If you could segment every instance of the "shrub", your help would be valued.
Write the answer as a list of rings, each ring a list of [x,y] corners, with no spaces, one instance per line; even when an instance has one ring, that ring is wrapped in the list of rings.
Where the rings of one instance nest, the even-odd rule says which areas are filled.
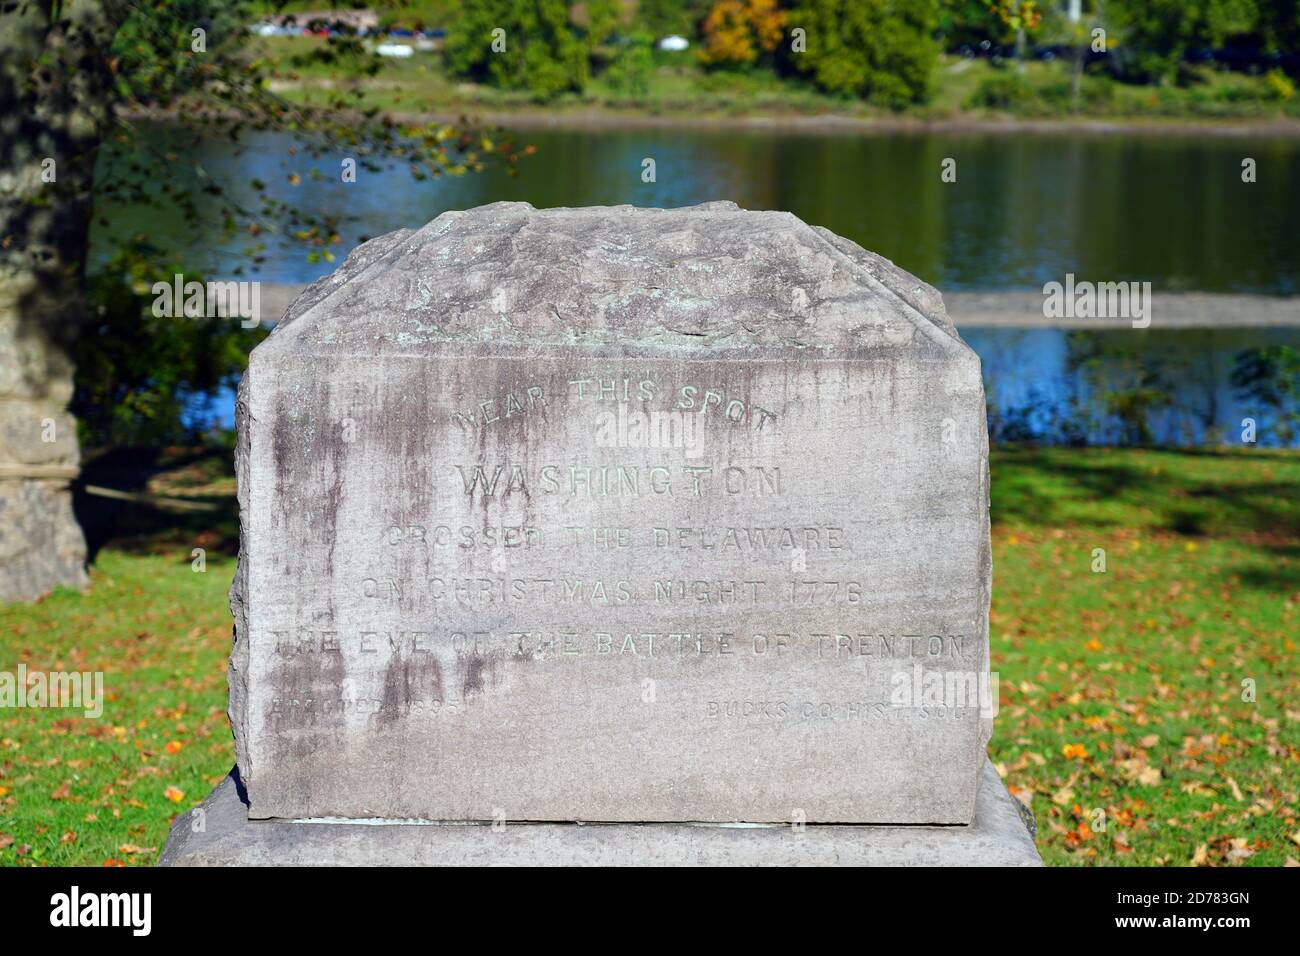
[[[963,105],[970,109],[986,109],[1020,113],[1029,112],[1035,107],[1039,100],[1039,95],[1034,86],[1019,73],[1001,73],[983,80]]]
[[[939,49],[935,36],[938,9],[935,0],[805,0],[786,15],[787,34],[797,28],[806,31],[806,52],[785,51],[790,67],[809,74],[817,85],[826,92],[857,96],[896,110],[930,99]]]
[[[551,99],[566,91],[582,91],[589,78],[588,48],[570,24],[567,5],[561,0],[468,0],[450,20],[451,26],[444,44],[444,57],[449,71],[453,74],[509,89],[527,90],[540,100]],[[504,50],[492,50],[494,30],[503,30]]]
[[[1279,101],[1290,101],[1295,95],[1295,84],[1284,72],[1278,69],[1272,69],[1266,74],[1265,81],[1270,92],[1270,98]]]
[[[649,79],[654,67],[653,39],[647,34],[636,34],[620,44],[604,75],[610,87],[620,95],[640,97],[649,93]]]

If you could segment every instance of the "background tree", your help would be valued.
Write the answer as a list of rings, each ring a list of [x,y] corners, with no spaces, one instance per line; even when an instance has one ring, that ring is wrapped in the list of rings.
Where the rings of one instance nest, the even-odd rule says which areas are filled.
[[[1293,72],[1300,73],[1300,43],[1300,0],[1270,0],[1259,4],[1258,29],[1266,47],[1271,52],[1292,54],[1291,67]]]
[[[621,38],[616,51],[608,63],[604,76],[610,88],[620,95],[639,98],[646,95],[650,88],[650,78],[654,69],[654,38],[651,34],[639,31]]]
[[[1126,76],[1132,80],[1169,84],[1190,82],[1192,75],[1185,62],[1186,55],[1194,49],[1219,47],[1232,36],[1250,33],[1259,21],[1261,7],[1271,7],[1271,0],[1258,5],[1255,0],[1110,0],[1105,5],[1107,14],[1123,32],[1124,41],[1119,50],[1119,58]]]
[[[88,315],[86,324],[73,349],[76,371],[70,409],[76,419],[79,440],[83,448],[161,447],[198,443],[211,420],[208,412],[217,393],[234,388],[246,367],[248,353],[265,335],[263,328],[246,328],[238,321],[154,314],[151,287],[163,258],[147,258],[138,247],[120,249],[105,266],[87,276]],[[170,268],[173,274],[187,271],[179,262]]]
[[[709,9],[708,0],[641,0],[637,3],[636,18],[639,25],[656,39],[671,35],[679,35],[692,39],[697,36],[697,28]]]
[[[1008,39],[1006,26],[996,12],[992,10],[986,0],[945,0],[939,6],[937,26],[945,44],[950,49],[966,46],[974,49],[986,42],[992,45],[1001,45]]]
[[[468,0],[452,11],[452,21],[445,40],[444,53],[448,67],[454,74],[509,89],[527,90],[542,101],[567,91],[581,92],[589,80],[589,45],[581,39],[570,20],[568,5],[562,0]]]
[[[826,91],[857,96],[894,108],[925,101],[930,96],[939,49],[935,36],[938,0],[809,0],[794,7],[785,18],[787,31],[803,27],[807,38],[807,52],[789,54],[789,62],[797,70],[810,74],[817,85]]]
[[[1293,442],[1300,428],[1300,351],[1288,345],[1272,345],[1245,350],[1236,355],[1230,381],[1238,397],[1270,413],[1274,436],[1278,444],[1285,447]]]
[[[776,0],[717,0],[702,23],[703,47],[700,56],[702,62],[710,66],[747,66],[756,62],[762,54],[771,54],[782,40],[783,13],[777,8]]]
[[[156,149],[140,131],[138,116],[164,117],[179,134],[220,136],[240,143],[248,130],[291,130],[302,143],[302,158],[352,156],[372,170],[383,160],[399,160],[420,177],[480,169],[488,152],[513,165],[512,148],[438,124],[401,124],[362,106],[360,86],[339,83],[317,109],[286,101],[272,92],[272,81],[286,65],[248,59],[242,41],[251,10],[236,0],[18,0],[0,5],[0,600],[34,597],[57,585],[82,583],[85,542],[73,515],[69,485],[80,469],[77,432],[67,406],[74,393],[74,363],[92,323],[105,317],[87,301],[87,258],[91,220],[105,201],[178,208],[196,228],[250,232],[255,257],[258,237],[272,231],[293,236],[328,258],[339,239],[335,221],[267,196],[264,184],[252,183],[261,200],[251,209],[232,200],[225,185],[195,167],[188,178],[178,175],[181,158]],[[160,328],[141,317],[113,330],[141,347],[150,335],[205,335],[216,357],[188,383],[198,388],[228,367],[229,339],[204,333],[202,320]],[[343,32],[304,55],[362,78],[374,68],[358,37]],[[97,289],[130,280],[128,249]],[[88,389],[105,399],[103,368],[91,366]],[[140,396],[149,386],[138,373],[125,375]],[[120,161],[107,163],[104,146],[110,142]],[[153,379],[164,380],[166,369],[154,369]],[[159,360],[178,352],[154,351]]]
[[[1038,27],[1042,20],[1042,10],[1037,0],[994,0],[988,4],[1015,36],[1015,54],[1018,68],[1023,70],[1023,61],[1027,43],[1028,33]]]
[[[581,25],[586,32],[589,48],[593,48],[610,40],[618,27],[631,18],[626,15],[620,0],[588,0],[582,7],[584,15]]]

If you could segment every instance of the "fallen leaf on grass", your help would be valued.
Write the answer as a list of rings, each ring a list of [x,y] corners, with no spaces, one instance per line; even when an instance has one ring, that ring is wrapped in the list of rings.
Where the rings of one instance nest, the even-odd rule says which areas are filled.
[[[1245,798],[1240,788],[1234,778],[1229,775],[1226,779],[1234,797],[1239,802],[1244,801]]]
[[[1053,803],[1059,806],[1064,806],[1068,804],[1072,801],[1074,796],[1073,785],[1079,776],[1076,772],[1051,798]]]
[[[1119,768],[1126,779],[1130,782],[1134,782],[1146,786],[1156,786],[1161,782],[1162,774],[1160,769],[1151,765],[1141,758],[1134,758],[1119,762]]]
[[[1246,839],[1233,839],[1226,855],[1228,861],[1233,864],[1237,864],[1251,857],[1255,854],[1255,850],[1248,847]]]

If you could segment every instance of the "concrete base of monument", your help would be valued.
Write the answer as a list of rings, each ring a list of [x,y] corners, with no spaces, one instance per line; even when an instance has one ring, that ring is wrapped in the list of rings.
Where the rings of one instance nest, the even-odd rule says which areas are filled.
[[[616,823],[511,823],[496,829],[489,823],[448,823],[249,821],[233,771],[202,804],[203,813],[182,813],[173,824],[159,865],[167,866],[498,865],[728,865],[1042,866],[1032,835],[1032,818],[1007,791],[990,762],[986,764],[977,799],[976,818],[970,826],[809,825],[797,832],[790,824]]]

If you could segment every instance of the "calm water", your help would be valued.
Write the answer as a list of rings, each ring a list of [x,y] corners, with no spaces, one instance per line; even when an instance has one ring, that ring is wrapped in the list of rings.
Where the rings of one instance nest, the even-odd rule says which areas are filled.
[[[1066,332],[1060,330],[967,328],[961,333],[982,359],[992,439],[1100,444],[1156,444],[1173,445],[1240,444],[1244,418],[1255,420],[1259,445],[1297,444],[1279,440],[1275,409],[1260,406],[1236,394],[1229,381],[1237,355],[1250,348],[1284,344],[1300,350],[1300,328],[1221,330]],[[1128,418],[1116,412],[1119,407],[1136,408]]]
[[[943,290],[1035,288],[1070,271],[1082,279],[1150,281],[1155,289],[1300,295],[1300,139],[1082,134],[964,134],[794,135],[776,132],[644,129],[619,131],[530,131],[519,138],[538,147],[515,179],[495,171],[416,184],[397,166],[376,174],[359,171],[357,183],[338,182],[339,155],[317,162],[325,178],[310,178],[311,163],[289,153],[294,141],[282,134],[260,134],[239,151],[227,143],[169,144],[179,155],[175,178],[190,177],[189,159],[236,188],[246,207],[258,206],[248,179],[263,179],[275,197],[345,217],[342,249],[395,228],[422,225],[441,212],[509,198],[544,206],[611,204],[673,206],[729,198],[745,207],[785,209],[877,251]],[[1105,414],[1103,397],[1132,383],[1155,383],[1172,397],[1147,409],[1151,441],[1195,443],[1235,436],[1243,415],[1268,416],[1238,400],[1226,383],[1235,353],[1273,341],[1300,345],[1295,330],[1067,334],[1059,331],[970,329],[963,334],[983,358],[995,432],[1009,438],[1027,432],[1061,440],[1060,418],[1074,413],[1090,441],[1124,438],[1123,422]],[[106,209],[109,232],[145,232],[172,245],[188,268],[226,277],[247,266],[247,233],[222,240],[218,220],[194,223],[166,210]],[[257,277],[271,282],[306,282],[333,270],[329,263],[309,264],[300,245],[271,240]],[[939,170],[945,157],[957,159],[957,183],[942,183]],[[1241,183],[1242,158],[1257,160],[1258,182]],[[657,182],[640,180],[644,157],[656,159]],[[228,400],[213,408],[216,419],[229,421]],[[166,145],[167,133],[155,130],[156,145]]]

